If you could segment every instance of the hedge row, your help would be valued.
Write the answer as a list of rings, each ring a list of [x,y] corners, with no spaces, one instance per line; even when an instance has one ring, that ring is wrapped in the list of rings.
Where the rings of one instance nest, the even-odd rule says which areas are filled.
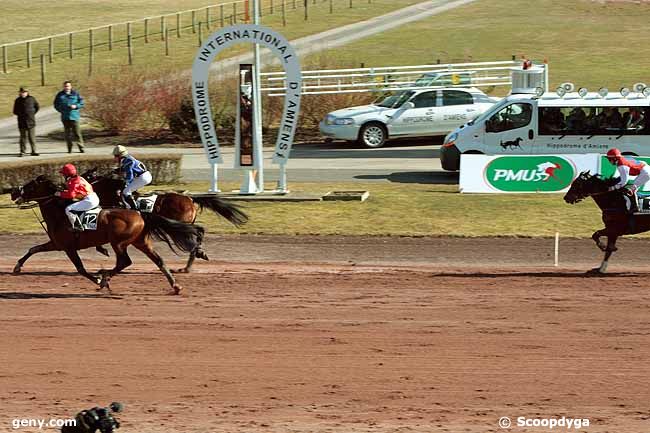
[[[0,189],[5,193],[15,187],[23,185],[33,179],[42,174],[57,176],[60,169],[64,164],[72,162],[70,158],[49,158],[47,159],[30,159],[8,162],[0,162]],[[154,184],[169,183],[177,182],[180,178],[181,172],[181,154],[136,154],[135,156],[144,163],[153,175]],[[74,162],[80,174],[91,168],[97,167],[100,173],[107,173],[117,167],[112,157],[88,155],[75,155]]]

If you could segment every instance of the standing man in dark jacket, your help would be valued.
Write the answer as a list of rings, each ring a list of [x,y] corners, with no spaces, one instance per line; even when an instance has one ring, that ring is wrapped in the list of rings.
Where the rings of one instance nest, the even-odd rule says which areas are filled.
[[[54,100],[54,106],[57,111],[61,113],[61,119],[64,126],[65,137],[67,145],[68,153],[72,153],[73,139],[76,141],[80,152],[84,154],[84,145],[80,125],[80,109],[84,107],[84,100],[78,92],[72,89],[72,85],[70,81],[63,82],[63,90],[58,92]]]
[[[20,135],[19,143],[20,147],[20,158],[26,154],[26,141],[29,140],[32,156],[38,156],[35,143],[35,115],[38,111],[40,107],[37,101],[33,96],[29,95],[29,91],[24,87],[20,87],[19,92],[19,97],[14,101],[13,114],[17,116],[18,124]]]

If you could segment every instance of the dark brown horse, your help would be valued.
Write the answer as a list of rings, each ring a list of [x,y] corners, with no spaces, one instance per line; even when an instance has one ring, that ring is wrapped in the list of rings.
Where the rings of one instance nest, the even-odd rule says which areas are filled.
[[[75,266],[79,273],[100,287],[110,289],[109,280],[132,263],[127,251],[128,246],[132,245],[141,251],[154,262],[166,277],[175,295],[183,289],[177,283],[160,256],[153,248],[152,237],[164,241],[174,250],[174,246],[182,251],[189,252],[195,248],[200,229],[199,227],[165,218],[154,214],[141,214],[133,210],[121,209],[102,210],[98,215],[97,230],[87,230],[80,233],[71,232],[64,208],[70,202],[54,196],[58,186],[45,176],[40,176],[12,192],[12,199],[19,204],[28,201],[37,201],[46,224],[50,241],[33,247],[16,264],[13,272],[20,272],[23,264],[33,254],[46,251],[64,251]],[[116,255],[116,266],[108,271],[102,270],[99,275],[94,275],[86,271],[77,251],[110,243]]]
[[[592,197],[601,210],[604,228],[593,233],[592,237],[599,249],[606,253],[600,267],[588,271],[592,273],[605,273],[608,265],[608,261],[612,253],[617,251],[616,242],[620,236],[645,232],[650,230],[650,214],[629,213],[631,197],[622,189],[609,191],[609,187],[617,183],[619,178],[602,179],[599,175],[592,175],[587,171],[581,173],[572,183],[569,191],[565,194],[564,199],[567,203],[575,204],[587,197]],[[608,239],[607,244],[603,244],[600,239],[604,235]]]
[[[236,226],[241,226],[248,221],[247,215],[237,206],[223,199],[213,195],[199,196],[190,196],[167,191],[157,196],[152,212],[163,217],[187,223],[194,223],[197,215],[197,204],[201,211],[206,208],[223,217]],[[120,193],[125,187],[123,179],[114,175],[102,176],[98,174],[96,169],[91,169],[80,175],[90,182],[100,199],[100,205],[104,207],[121,207]],[[178,272],[189,272],[194,261],[197,257],[208,261],[208,256],[202,249],[203,231],[201,230],[196,248],[192,250],[185,268],[179,269]],[[105,248],[100,246],[96,249],[101,253],[106,254]]]

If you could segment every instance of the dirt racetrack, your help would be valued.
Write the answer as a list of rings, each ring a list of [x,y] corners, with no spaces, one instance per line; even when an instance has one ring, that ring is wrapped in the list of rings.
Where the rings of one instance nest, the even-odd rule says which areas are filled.
[[[497,239],[290,237],[210,237],[206,243],[213,262],[196,264],[196,273],[177,277],[187,290],[179,297],[162,295],[166,281],[142,255],[132,254],[135,266],[113,280],[113,295],[99,294],[56,252],[33,257],[19,276],[10,274],[16,259],[44,236],[0,236],[0,431],[33,432],[39,429],[12,430],[13,418],[67,418],[79,410],[115,400],[125,403],[120,432],[154,433],[263,432],[393,433],[398,432],[547,432],[543,427],[518,427],[516,418],[589,418],[590,426],[577,429],[557,427],[551,431],[650,432],[650,355],[650,273],[645,271],[650,241],[623,241],[606,277],[586,277],[583,271],[597,264],[601,257],[590,241],[561,241],[561,267],[552,267],[552,240]],[[87,251],[83,254],[91,270],[113,263]],[[506,431],[496,424],[503,415],[512,418],[513,427]],[[166,255],[177,268],[183,260]]]

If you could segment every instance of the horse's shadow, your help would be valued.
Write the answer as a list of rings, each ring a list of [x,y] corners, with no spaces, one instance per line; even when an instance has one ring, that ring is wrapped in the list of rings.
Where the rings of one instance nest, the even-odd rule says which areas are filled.
[[[43,293],[21,292],[0,292],[0,300],[19,300],[42,299],[55,299],[59,298],[66,299],[124,299],[120,296],[109,295],[98,293],[79,294],[73,293]]]

